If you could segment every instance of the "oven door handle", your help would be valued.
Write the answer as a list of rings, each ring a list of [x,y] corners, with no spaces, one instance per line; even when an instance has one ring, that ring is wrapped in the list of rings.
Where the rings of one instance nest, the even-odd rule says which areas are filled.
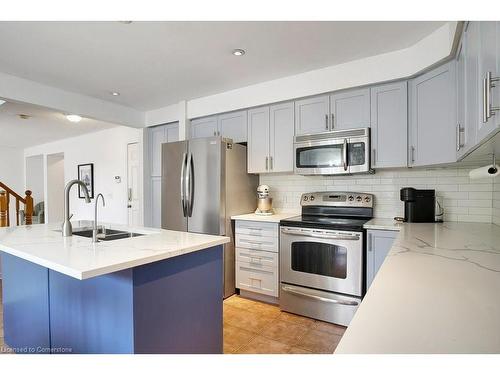
[[[282,228],[281,231],[283,234],[287,234],[308,237],[327,239],[346,240],[359,240],[361,236],[357,235],[345,235],[322,233],[316,233],[308,231],[303,231],[290,229],[286,228]]]
[[[294,288],[286,286],[282,286],[282,291],[301,296],[317,300],[324,302],[335,304],[354,306],[356,306],[359,304],[357,301],[353,301],[327,298],[302,292]]]

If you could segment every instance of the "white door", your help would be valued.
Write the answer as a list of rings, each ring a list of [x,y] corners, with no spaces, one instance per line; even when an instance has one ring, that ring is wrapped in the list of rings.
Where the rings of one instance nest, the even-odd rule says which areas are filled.
[[[140,163],[139,156],[139,150],[138,143],[132,143],[127,145],[127,158],[128,170],[127,175],[128,211],[128,224],[134,226],[140,225],[140,202],[139,179],[139,167]]]

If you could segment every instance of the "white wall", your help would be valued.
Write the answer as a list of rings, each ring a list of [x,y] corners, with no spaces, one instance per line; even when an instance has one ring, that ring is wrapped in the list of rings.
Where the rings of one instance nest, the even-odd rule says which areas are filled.
[[[23,150],[19,148],[13,148],[4,146],[0,146],[0,181],[4,183],[24,198],[24,159]],[[10,222],[16,224],[15,209],[15,200],[11,196],[10,205]]]
[[[426,169],[403,169],[381,170],[372,175],[332,176],[324,177],[318,176],[278,175],[260,175],[260,183],[269,185],[273,199],[273,205],[277,210],[294,211],[300,211],[300,195],[307,192],[322,191],[349,191],[371,193],[375,194],[375,205],[374,216],[380,218],[392,218],[396,216],[403,216],[403,204],[400,200],[399,194],[401,187],[413,187],[421,189],[435,189],[437,195],[444,198],[445,216],[445,221],[481,222],[492,223],[493,179],[470,180],[468,174],[470,169],[454,167],[452,168]],[[500,192],[496,192],[497,204],[500,208]],[[500,190],[500,185],[496,184],[496,189]]]
[[[94,187],[95,197],[99,192],[104,194],[107,207],[99,209],[99,220],[114,223],[126,224],[128,219],[127,212],[127,143],[139,142],[142,155],[142,129],[137,129],[119,126],[114,128],[29,148],[25,150],[25,156],[44,154],[64,153],[64,169],[65,183],[78,177],[77,164],[94,163]],[[74,220],[83,219],[94,220],[94,204],[86,204],[84,199],[78,199],[78,189],[74,185],[70,197],[70,208]],[[120,184],[115,183],[114,176],[121,176],[122,180]],[[46,210],[50,211],[50,201]],[[141,184],[141,197],[143,196]]]
[[[31,156],[25,159],[25,188],[32,191],[32,196],[34,200],[35,205],[40,202],[45,200],[45,190],[44,177],[45,173],[44,168],[44,155],[34,155],[36,156]]]
[[[212,114],[252,107],[354,87],[410,77],[450,57],[452,53],[458,24],[454,22],[449,22],[414,45],[404,49],[374,56],[278,79],[273,80],[187,101],[187,117],[191,119]],[[146,126],[151,126],[179,120],[181,109],[180,105],[175,104],[146,112]]]
[[[46,221],[47,223],[51,223],[63,221],[64,215],[64,189],[65,185],[64,170],[64,154],[58,153],[60,154],[55,154],[47,155],[47,200],[46,206],[51,210],[45,209]]]
[[[500,176],[497,176],[495,180],[494,179],[493,204],[493,223],[500,225]]]

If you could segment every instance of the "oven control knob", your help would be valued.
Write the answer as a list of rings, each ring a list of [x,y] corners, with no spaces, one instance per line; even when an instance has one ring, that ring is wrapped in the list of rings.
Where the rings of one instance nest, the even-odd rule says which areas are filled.
[[[362,197],[361,196],[357,196],[356,199],[357,202],[361,202],[362,201]]]
[[[367,195],[364,199],[365,202],[370,202],[371,198],[368,196]]]
[[[349,201],[354,201],[354,196],[350,195],[348,198]]]
[[[303,200],[306,201],[308,200],[308,196],[304,196]]]
[[[313,201],[315,199],[314,196],[310,196],[310,201]]]

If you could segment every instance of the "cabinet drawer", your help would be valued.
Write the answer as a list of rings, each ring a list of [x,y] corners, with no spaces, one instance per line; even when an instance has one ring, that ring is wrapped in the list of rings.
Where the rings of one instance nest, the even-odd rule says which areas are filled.
[[[275,223],[268,223],[252,221],[247,221],[237,220],[235,226],[235,232],[238,234],[242,234],[256,236],[274,237],[278,238],[278,230],[279,224]]]
[[[248,263],[255,266],[264,266],[273,267],[274,269],[278,269],[278,253],[258,250],[253,250],[244,248],[240,248],[236,247],[236,260],[239,262],[243,262]]]
[[[236,286],[237,288],[276,297],[278,297],[278,270],[271,267],[263,266],[257,266],[244,262],[237,261],[236,264]]]
[[[278,253],[278,237],[268,237],[240,234],[237,233],[235,243],[236,241],[236,247],[239,248],[258,250]]]

